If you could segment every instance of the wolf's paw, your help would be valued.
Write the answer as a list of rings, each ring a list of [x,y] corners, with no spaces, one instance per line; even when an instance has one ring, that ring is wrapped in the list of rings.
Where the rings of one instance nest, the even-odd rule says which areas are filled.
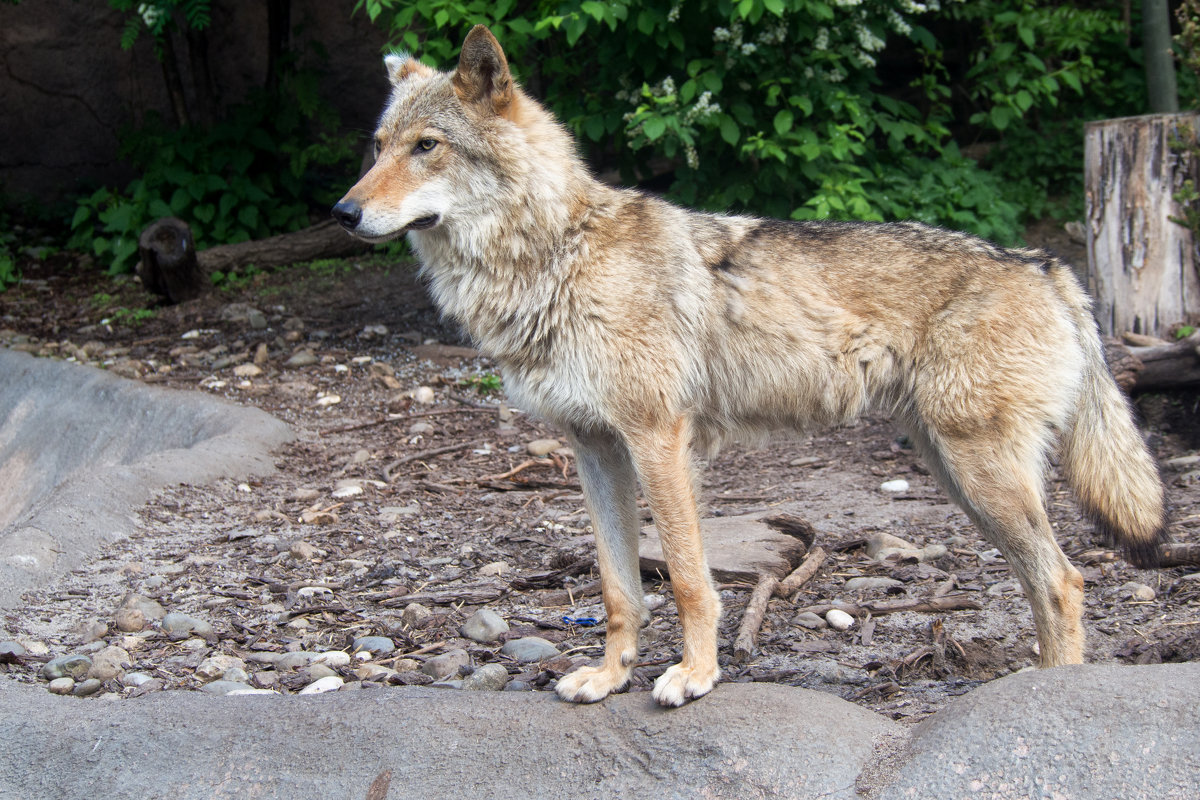
[[[669,668],[656,680],[652,693],[653,698],[661,705],[671,707],[681,706],[688,700],[703,696],[713,689],[719,678],[720,670],[715,664],[708,668],[691,668],[678,664]]]
[[[559,697],[570,702],[591,703],[601,700],[609,694],[624,687],[629,679],[629,669],[611,670],[604,667],[582,667],[558,680],[556,691]]]

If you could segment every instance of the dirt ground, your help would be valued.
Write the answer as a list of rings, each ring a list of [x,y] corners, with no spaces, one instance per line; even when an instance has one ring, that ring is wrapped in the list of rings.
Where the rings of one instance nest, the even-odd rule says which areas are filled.
[[[194,670],[206,654],[224,653],[245,659],[251,685],[294,692],[312,679],[253,660],[254,654],[346,648],[359,635],[389,636],[397,650],[379,663],[400,667],[390,683],[425,682],[410,662],[462,647],[475,667],[499,661],[522,688],[547,691],[564,672],[601,655],[604,616],[587,516],[570,452],[534,457],[527,445],[559,433],[505,404],[493,366],[441,323],[408,263],[379,255],[231,276],[204,299],[163,308],[132,279],[111,279],[59,255],[26,266],[24,283],[0,295],[0,343],[50,357],[85,361],[128,377],[256,405],[295,426],[297,440],[277,455],[278,473],[255,483],[173,487],[143,509],[141,532],[98,553],[82,569],[28,596],[26,606],[6,613],[0,637],[45,643],[47,656],[62,655],[97,641],[127,646],[137,669],[157,679],[148,687],[106,686],[118,696],[202,685]],[[729,448],[707,466],[703,501],[710,517],[783,510],[809,519],[830,559],[793,600],[772,600],[753,657],[741,664],[732,661],[733,642],[753,585],[722,584],[721,657],[725,681],[769,681],[829,691],[900,720],[918,720],[979,684],[1035,663],[1035,638],[1028,606],[1005,563],[946,498],[887,419],[877,415],[849,427],[774,442],[759,449]],[[1137,571],[1103,548],[1057,477],[1048,487],[1050,513],[1061,545],[1085,575],[1088,660],[1095,662],[1187,661],[1200,658],[1200,567]],[[1200,451],[1200,411],[1196,393],[1138,397],[1153,449],[1163,462]],[[793,622],[802,607],[831,603],[924,598],[948,593],[978,608],[874,615],[845,631],[805,628]],[[153,628],[133,638],[115,629],[114,613],[129,591],[153,598],[165,608],[209,620],[216,629],[202,650]],[[644,691],[679,654],[681,639],[668,580],[646,573],[645,591],[662,599],[645,634],[633,691]],[[464,619],[485,604],[511,625],[506,639],[534,634],[555,643],[564,655],[538,665],[519,665],[499,653],[500,644],[477,644],[458,635]],[[1172,507],[1171,533],[1177,541],[1200,541],[1200,473],[1194,466],[1163,470]],[[934,560],[877,563],[866,556],[865,540],[879,531],[948,550]],[[37,658],[0,666],[19,681],[41,681]],[[849,578],[887,576],[898,583],[859,594],[846,589]],[[880,484],[905,479],[908,490],[887,494]],[[401,616],[415,602],[432,613]],[[352,665],[339,670],[352,683]]]

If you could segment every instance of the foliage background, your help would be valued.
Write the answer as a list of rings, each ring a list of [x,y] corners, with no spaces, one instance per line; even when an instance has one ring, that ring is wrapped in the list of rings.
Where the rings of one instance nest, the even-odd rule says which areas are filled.
[[[387,31],[392,47],[413,52],[432,66],[452,68],[466,30],[486,23],[500,39],[521,82],[571,126],[595,169],[695,206],[789,218],[916,219],[1014,244],[1030,218],[1075,218],[1082,212],[1082,126],[1086,120],[1145,113],[1146,93],[1141,59],[1139,4],[1094,0],[642,0],[357,0],[345,13],[363,15]],[[323,56],[318,48],[279,54],[268,82],[249,101],[190,118],[152,117],[124,132],[122,153],[141,175],[124,187],[101,187],[79,199],[71,219],[71,246],[89,251],[117,272],[130,268],[141,228],[167,213],[190,221],[201,246],[288,231],[317,220],[353,177],[366,131],[345,131],[316,87]],[[199,34],[215,36],[208,0],[108,1],[127,18],[120,47],[150,35],[166,76]],[[1182,105],[1195,106],[1196,81],[1181,75]],[[287,10],[288,0],[272,0],[270,8]]]

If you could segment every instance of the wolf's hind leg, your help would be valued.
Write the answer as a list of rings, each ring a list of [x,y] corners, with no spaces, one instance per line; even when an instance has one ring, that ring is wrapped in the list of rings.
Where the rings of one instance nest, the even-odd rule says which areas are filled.
[[[606,432],[576,432],[571,439],[595,535],[607,621],[605,658],[601,667],[582,667],[559,680],[555,690],[561,698],[575,702],[595,702],[626,685],[637,659],[639,630],[649,618],[644,603],[638,560],[639,522],[636,505],[636,478],[628,451],[616,436]]]
[[[1040,649],[1040,667],[1082,663],[1085,637],[1082,624],[1083,578],[1058,546],[1044,507],[1041,447],[1021,447],[1021,442],[975,436],[965,439],[942,438],[927,459],[956,501],[963,507],[987,540],[999,549],[1016,574],[1031,605]]]

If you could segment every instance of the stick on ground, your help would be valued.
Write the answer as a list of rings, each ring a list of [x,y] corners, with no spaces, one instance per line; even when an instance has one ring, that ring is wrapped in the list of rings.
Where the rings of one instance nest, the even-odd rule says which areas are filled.
[[[827,553],[820,545],[811,548],[804,560],[798,567],[778,584],[775,590],[777,595],[784,598],[790,598],[806,583],[814,577],[827,558]]]
[[[760,630],[768,603],[779,582],[774,575],[767,574],[761,576],[747,604],[734,648],[734,661],[740,664],[749,658],[755,647],[755,643]]]

